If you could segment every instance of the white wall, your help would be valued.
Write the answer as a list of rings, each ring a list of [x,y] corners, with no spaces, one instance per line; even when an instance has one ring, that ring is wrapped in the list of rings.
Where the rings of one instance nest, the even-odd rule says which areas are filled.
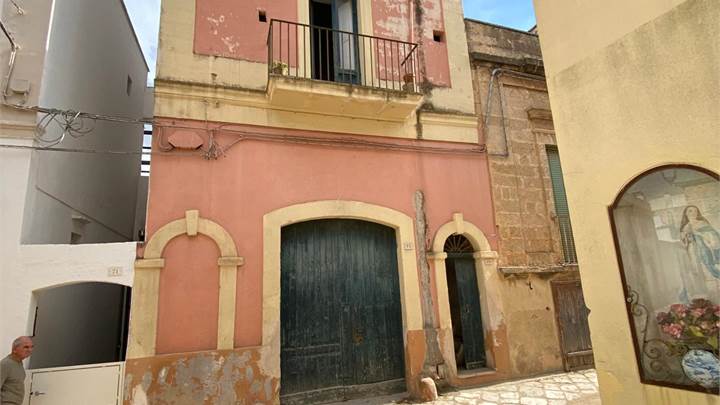
[[[13,298],[5,291],[12,289],[10,285],[16,282],[19,273],[17,269],[17,258],[20,246],[19,242],[26,188],[30,163],[30,154],[28,150],[7,149],[1,148],[0,153],[0,225],[3,229],[0,233],[0,354],[9,350],[11,341],[14,337],[9,336],[15,333],[22,334],[25,330],[27,307],[22,307],[19,314],[21,320],[16,329],[9,322],[10,312],[16,310],[17,306],[13,302]],[[29,140],[18,140],[0,138],[3,145],[20,145],[29,146],[33,143]]]
[[[0,285],[0,300],[2,307],[0,314],[0,351],[8,348],[15,337],[31,333],[34,303],[33,292],[50,287],[72,283],[96,281],[131,286],[133,278],[133,265],[136,255],[136,242],[111,244],[65,245],[32,245],[18,246],[11,254],[8,266],[3,255],[2,283]],[[118,277],[110,277],[108,272],[111,267],[122,267],[122,275]]]
[[[143,117],[147,74],[146,66],[121,0],[56,0],[46,55],[39,103],[43,106],[139,119]],[[101,154],[50,152],[34,152],[23,232],[22,243],[69,243],[72,230],[83,235],[79,243],[111,242],[133,240],[140,161],[139,154]],[[69,136],[57,147],[134,152],[140,152],[142,143],[142,125],[96,121],[86,121],[88,127],[93,131],[78,140]],[[52,125],[48,128],[48,139],[61,133],[60,126]],[[87,223],[73,222],[73,215],[86,217]],[[127,93],[128,76],[132,81],[130,94]]]

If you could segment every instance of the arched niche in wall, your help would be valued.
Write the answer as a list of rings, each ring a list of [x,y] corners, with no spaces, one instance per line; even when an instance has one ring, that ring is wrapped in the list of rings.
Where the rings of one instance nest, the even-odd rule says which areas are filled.
[[[622,190],[609,210],[638,366],[643,383],[699,391],[718,392],[720,363],[718,359],[718,332],[720,309],[720,238],[720,182],[717,174],[694,166],[674,165],[655,168],[636,177]]]
[[[136,260],[130,318],[130,329],[127,356],[128,359],[154,356],[156,351],[158,304],[160,272],[165,266],[165,261],[162,256],[164,249],[173,238],[186,234],[191,237],[201,234],[207,236],[215,242],[219,249],[220,253],[217,263],[220,274],[217,341],[217,350],[233,349],[234,343],[237,268],[244,263],[244,259],[237,256],[236,247],[231,235],[220,225],[208,219],[200,217],[197,210],[186,211],[185,218],[175,220],[161,227],[151,238],[146,245],[142,259]]]

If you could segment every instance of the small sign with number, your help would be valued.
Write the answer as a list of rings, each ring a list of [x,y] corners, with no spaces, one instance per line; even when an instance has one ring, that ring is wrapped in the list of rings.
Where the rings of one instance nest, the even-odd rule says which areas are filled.
[[[111,277],[121,277],[123,274],[123,268],[121,267],[110,267],[108,270],[108,276]]]

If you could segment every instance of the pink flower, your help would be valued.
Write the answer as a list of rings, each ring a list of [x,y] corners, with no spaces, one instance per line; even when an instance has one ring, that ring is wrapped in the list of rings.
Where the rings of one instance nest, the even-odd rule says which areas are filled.
[[[705,308],[695,308],[691,310],[690,311],[691,315],[696,318],[698,318],[704,315],[705,311]]]
[[[720,305],[715,305],[714,308],[714,314],[716,317],[720,317]]]
[[[681,325],[675,324],[668,324],[662,326],[662,331],[667,334],[671,336],[676,338],[680,338],[682,334],[683,329]]]
[[[687,306],[683,304],[674,304],[670,306],[670,311],[675,314],[679,316],[684,316],[687,312]]]

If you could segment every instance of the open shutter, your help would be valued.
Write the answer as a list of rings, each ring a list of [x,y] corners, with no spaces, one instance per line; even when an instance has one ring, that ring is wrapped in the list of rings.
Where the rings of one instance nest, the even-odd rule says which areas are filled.
[[[547,152],[549,168],[553,190],[555,209],[560,230],[565,262],[570,263],[576,263],[577,260],[567,200],[558,150],[553,146],[547,146],[546,150]]]

